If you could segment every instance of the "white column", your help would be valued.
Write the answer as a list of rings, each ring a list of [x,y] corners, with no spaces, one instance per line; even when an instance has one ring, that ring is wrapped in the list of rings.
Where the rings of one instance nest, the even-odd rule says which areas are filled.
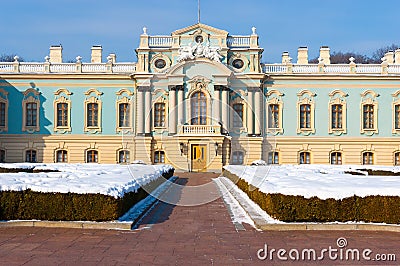
[[[183,87],[179,86],[177,87],[178,93],[178,103],[177,101],[178,109],[178,124],[183,125],[185,121],[184,120],[184,94]]]
[[[249,89],[248,92],[248,104],[247,120],[247,124],[248,134],[250,135],[254,134],[253,128],[254,122],[253,109],[254,111],[254,99],[253,97],[254,93],[252,89]]]
[[[138,89],[137,94],[137,112],[136,110],[137,116],[137,134],[140,135],[144,133],[144,118],[143,114],[144,110],[143,97],[143,91],[140,89]]]
[[[229,90],[226,88],[225,87],[222,91],[222,120],[223,128],[225,129],[223,133],[227,133],[229,130]]]
[[[261,134],[260,128],[261,128],[262,119],[261,114],[261,93],[260,89],[256,89],[254,96],[254,125],[255,131],[254,129],[254,134],[259,135]]]
[[[169,114],[168,118],[169,126],[169,134],[176,134],[177,123],[176,122],[176,93],[175,88],[171,88],[169,92]]]
[[[150,88],[148,88],[145,92],[145,129],[145,133],[147,134],[151,133],[151,113],[152,105]]]
[[[219,88],[215,88],[214,86],[214,91],[213,108],[213,113],[214,111],[213,118],[216,123],[217,123],[221,122],[220,111],[221,100],[220,97],[220,92]]]

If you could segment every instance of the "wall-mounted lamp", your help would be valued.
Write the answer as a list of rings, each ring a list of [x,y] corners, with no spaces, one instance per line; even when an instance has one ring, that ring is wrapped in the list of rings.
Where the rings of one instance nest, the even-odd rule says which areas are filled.
[[[217,157],[218,154],[218,149],[219,145],[216,141],[215,146],[215,151]]]
[[[181,155],[182,157],[184,150],[184,143],[181,142],[179,145],[180,145],[180,149]]]

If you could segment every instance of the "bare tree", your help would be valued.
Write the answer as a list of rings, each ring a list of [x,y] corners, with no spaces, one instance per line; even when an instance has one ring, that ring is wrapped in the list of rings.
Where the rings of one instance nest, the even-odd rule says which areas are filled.
[[[0,55],[0,62],[14,62],[14,60],[15,62],[14,57],[17,55],[15,54],[4,54]],[[19,57],[18,61],[22,62],[24,61],[23,58]]]
[[[387,53],[389,51],[396,51],[394,50],[399,49],[400,46],[395,44],[390,44],[392,45],[385,46],[378,49],[372,54],[371,60],[372,62],[370,63],[375,63],[377,64],[382,62],[381,59],[382,58],[384,57],[385,53]]]

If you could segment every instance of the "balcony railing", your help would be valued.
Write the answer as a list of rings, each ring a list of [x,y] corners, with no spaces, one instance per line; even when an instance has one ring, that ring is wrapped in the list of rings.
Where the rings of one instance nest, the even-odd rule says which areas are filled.
[[[250,36],[229,36],[227,39],[227,46],[230,47],[250,47]]]
[[[149,47],[168,47],[172,46],[172,44],[173,40],[171,36],[150,36],[149,39]]]
[[[209,125],[184,125],[181,127],[180,134],[187,135],[220,135],[221,133],[221,126]]]
[[[40,63],[32,62],[34,63],[26,62],[0,62],[0,73],[92,73],[96,74],[101,73],[132,73],[136,72],[136,63],[72,63]]]

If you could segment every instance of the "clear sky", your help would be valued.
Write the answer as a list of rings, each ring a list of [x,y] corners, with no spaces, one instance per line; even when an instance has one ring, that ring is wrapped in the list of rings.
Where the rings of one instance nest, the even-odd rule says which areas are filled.
[[[143,26],[147,26],[149,35],[170,35],[173,31],[197,23],[197,0],[147,0],[143,1],[131,0],[1,0],[1,18],[0,29],[2,36],[0,43],[0,54],[16,53],[27,61],[44,61],[44,57],[49,54],[50,45],[63,44],[63,60],[74,60],[79,54],[85,63],[90,61],[90,50],[93,45],[102,45],[104,58],[111,52],[116,53],[118,62],[131,62],[136,61],[135,49],[138,45]],[[289,51],[291,56],[296,59],[298,46],[309,46],[309,57],[317,57],[320,46],[327,45],[334,51],[352,51],[370,55],[377,49],[383,46],[400,43],[400,24],[399,13],[400,1],[395,0],[258,0],[201,0],[201,22],[217,28],[226,30],[232,35],[251,35],[251,27],[255,26],[260,39],[260,44],[264,49],[262,62],[280,62],[282,51]]]

